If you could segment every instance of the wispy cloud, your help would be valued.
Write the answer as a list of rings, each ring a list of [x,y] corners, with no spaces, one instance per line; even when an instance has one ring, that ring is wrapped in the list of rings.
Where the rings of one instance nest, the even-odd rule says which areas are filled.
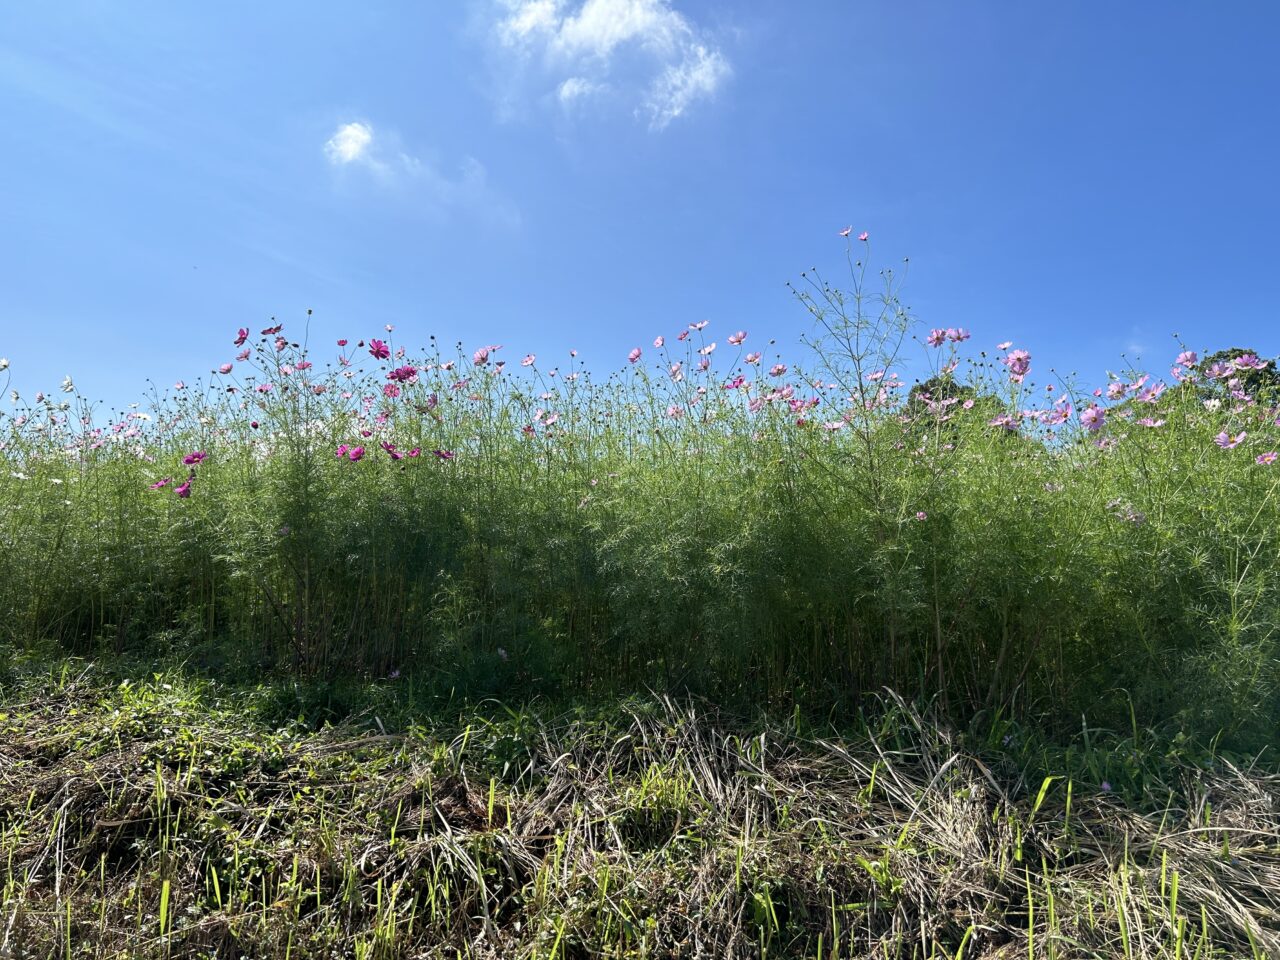
[[[647,118],[651,129],[660,130],[687,112],[695,102],[711,98],[733,73],[728,60],[712,39],[667,0],[499,0],[494,33],[505,53],[518,55],[520,64],[536,66],[539,80],[555,90],[557,100],[567,108],[595,95],[612,94],[611,99],[629,100],[631,108]]]
[[[449,207],[466,207],[512,225],[519,221],[519,214],[491,188],[485,167],[474,157],[464,156],[457,162],[457,172],[451,175],[435,163],[421,158],[405,149],[396,133],[376,130],[369,121],[353,120],[339,125],[323,145],[322,151],[331,166],[340,169],[361,169],[371,173],[380,187],[401,199],[417,199],[419,209],[438,213]]]

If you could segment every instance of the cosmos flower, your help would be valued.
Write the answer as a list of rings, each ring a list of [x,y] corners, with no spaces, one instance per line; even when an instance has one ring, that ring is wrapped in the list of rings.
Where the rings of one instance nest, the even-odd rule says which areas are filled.
[[[733,346],[738,346],[742,344],[747,337],[747,333],[743,331],[738,331],[727,338],[728,343]]]
[[[1080,421],[1082,425],[1091,432],[1096,432],[1101,429],[1105,425],[1106,411],[1102,408],[1096,405],[1091,405],[1080,413]]]
[[[633,364],[639,360],[642,354],[640,347],[635,347],[628,353],[628,361]]]
[[[1244,431],[1232,437],[1225,429],[1214,438],[1214,442],[1222,449],[1233,449],[1243,441],[1248,434]]]
[[[369,353],[376,359],[385,360],[390,358],[390,350],[388,346],[384,341],[377,339],[371,339],[369,342]]]

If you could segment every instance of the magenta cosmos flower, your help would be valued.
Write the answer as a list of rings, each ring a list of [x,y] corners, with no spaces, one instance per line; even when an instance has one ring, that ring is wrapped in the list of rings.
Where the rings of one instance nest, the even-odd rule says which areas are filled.
[[[148,486],[150,490],[159,490],[167,486],[172,482],[172,478],[166,477]]]
[[[182,461],[184,465],[192,466],[200,463],[207,458],[207,454],[202,451],[196,451],[184,456]]]
[[[356,446],[351,448],[347,452],[347,458],[352,462],[357,462],[362,459],[365,453],[365,448],[361,446]]]
[[[237,347],[243,346],[247,340],[250,332],[247,328],[239,328],[238,331],[237,336],[233,342],[233,345]]]
[[[369,342],[369,353],[376,359],[385,360],[390,358],[390,350],[388,346],[384,341],[377,339],[371,339]]]
[[[453,451],[437,449],[432,452],[440,461],[451,461],[456,457]]]
[[[175,488],[175,492],[179,498],[185,499],[190,497],[192,484],[194,477],[190,477],[179,486]]]

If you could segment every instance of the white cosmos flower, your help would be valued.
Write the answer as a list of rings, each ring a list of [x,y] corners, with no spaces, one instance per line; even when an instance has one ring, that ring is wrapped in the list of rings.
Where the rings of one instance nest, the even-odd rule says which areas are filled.
[[[64,393],[70,393],[74,391],[75,387],[71,376],[67,375],[63,380],[61,384],[61,388]]]

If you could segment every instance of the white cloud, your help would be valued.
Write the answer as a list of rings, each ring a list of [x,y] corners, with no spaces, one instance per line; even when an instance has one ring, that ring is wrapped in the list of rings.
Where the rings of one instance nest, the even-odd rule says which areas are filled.
[[[341,125],[326,143],[324,147],[325,153],[331,163],[338,165],[349,164],[368,157],[369,148],[373,141],[373,131],[371,126],[362,122],[356,121]]]
[[[520,56],[504,58],[504,71],[534,60],[556,91],[556,98],[565,106],[606,90],[629,92],[642,113],[648,113],[651,129],[660,130],[687,111],[694,102],[712,97],[733,72],[725,55],[683,14],[671,7],[671,0],[498,0],[502,11],[495,32],[506,53]]]
[[[721,52],[698,45],[680,63],[668,66],[652,85],[647,103],[651,118],[651,126],[659,130],[677,117],[681,116],[692,102],[701,97],[710,96],[730,74],[730,67]]]
[[[457,174],[450,174],[436,162],[422,159],[402,147],[399,136],[395,132],[375,131],[372,125],[363,121],[352,121],[339,125],[322,149],[331,164],[339,168],[360,168],[373,174],[375,182],[398,202],[410,201],[421,210],[433,210],[438,213],[449,208],[479,209],[494,219],[514,224],[519,222],[519,213],[496,194],[489,184],[484,165],[469,155],[457,160]]]
[[[563,81],[557,89],[557,96],[561,103],[567,108],[576,102],[582,100],[600,92],[604,89],[602,85],[578,76],[572,76]]]

